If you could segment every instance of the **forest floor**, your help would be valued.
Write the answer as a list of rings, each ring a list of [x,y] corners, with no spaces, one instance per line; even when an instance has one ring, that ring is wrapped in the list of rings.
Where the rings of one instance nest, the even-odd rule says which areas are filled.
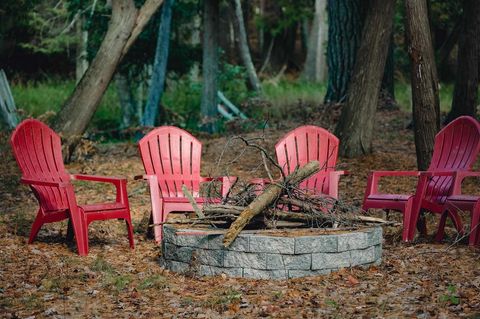
[[[135,230],[135,250],[129,250],[124,223],[116,220],[92,223],[89,230],[90,250],[88,257],[77,257],[75,246],[65,243],[66,222],[43,226],[35,243],[27,245],[29,231],[37,209],[36,200],[28,188],[19,184],[19,172],[10,152],[7,137],[3,136],[0,143],[2,162],[0,171],[0,317],[5,318],[218,318],[276,318],[417,317],[421,318],[480,317],[480,250],[466,247],[466,241],[455,242],[455,233],[450,227],[444,244],[434,244],[433,235],[438,216],[428,217],[429,236],[407,244],[401,242],[401,227],[385,227],[384,253],[382,265],[368,269],[344,269],[329,275],[289,280],[254,280],[217,277],[187,277],[164,270],[159,265],[160,248],[145,236],[150,208],[149,194],[144,182],[132,180],[135,175],[142,174],[143,169],[135,143],[85,144],[76,161],[68,166],[69,172],[127,177],[130,203]],[[352,205],[361,206],[368,172],[372,170],[408,170],[416,167],[413,133],[405,128],[409,120],[407,115],[399,111],[377,113],[373,154],[357,159],[339,159],[339,168],[352,172],[340,180],[340,197]],[[225,136],[216,138],[199,136],[203,143],[202,171],[204,175],[235,175],[245,180],[265,175],[260,155]],[[79,202],[93,202],[114,199],[113,190],[100,184],[77,183]],[[290,121],[264,130],[242,134],[248,137],[264,137],[264,146],[273,153],[274,144],[284,133],[304,122]],[[390,192],[413,192],[415,179],[385,179],[382,187]],[[319,113],[304,121],[333,130],[336,117]],[[401,215],[392,213],[389,218],[401,221]]]

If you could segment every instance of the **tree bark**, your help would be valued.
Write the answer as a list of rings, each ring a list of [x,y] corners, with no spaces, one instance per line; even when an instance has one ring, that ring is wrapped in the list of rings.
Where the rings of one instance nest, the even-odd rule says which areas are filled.
[[[88,31],[84,29],[84,16],[78,13],[80,15],[76,23],[76,30],[78,41],[76,51],[76,83],[79,83],[81,79],[85,73],[88,68],[87,50],[88,40]]]
[[[72,94],[66,102],[56,118],[54,128],[61,133],[66,140],[64,144],[66,148],[65,159],[68,160],[73,149],[83,133],[84,133],[112,78],[117,66],[121,60],[138,36],[141,30],[164,0],[147,0],[140,10],[135,9],[134,0],[112,0],[112,15],[107,32],[95,57],[84,75]]]
[[[328,32],[327,62],[328,66],[328,80],[327,93],[325,98],[325,102],[330,103],[341,102],[345,101],[350,80],[355,64],[355,60],[361,41],[361,33],[364,21],[364,2],[361,0],[328,0],[327,8],[329,25]]]
[[[278,198],[279,198],[286,188],[282,185],[275,183],[267,186],[263,192],[251,203],[250,203],[235,221],[234,221],[225,235],[223,243],[225,247],[228,247],[236,238],[241,231],[250,221],[254,217],[262,212],[267,207],[271,204]],[[318,161],[313,161],[293,172],[293,173],[286,177],[284,183],[287,185],[296,186],[302,181],[319,171],[320,167]]]
[[[326,57],[324,52],[325,50],[326,41],[328,26],[327,28],[326,0],[315,0],[315,13],[312,26],[311,28],[308,42],[306,59],[303,74],[305,79],[309,81],[318,82],[323,82],[326,80],[327,72]]]
[[[406,16],[406,26],[408,46],[408,50],[411,62],[411,74],[413,117],[415,142],[417,158],[417,163],[419,170],[426,170],[429,164],[433,150],[435,136],[439,129],[440,125],[440,117],[438,87],[438,81],[432,42],[429,25],[426,0],[405,0]]]
[[[148,97],[141,123],[144,126],[155,126],[156,121],[160,112],[161,114],[161,100],[164,90],[169,52],[170,32],[171,28],[172,8],[174,0],[165,0],[161,14],[161,20],[158,31],[155,58],[153,68],[153,72],[150,84]]]
[[[122,113],[122,120],[120,126],[121,130],[130,127],[132,123],[136,109],[136,104],[132,93],[131,88],[129,81],[128,76],[120,72],[118,72],[115,76],[114,82],[117,89],[117,93],[119,97],[120,106]]]
[[[203,62],[202,66],[203,78],[203,83],[201,105],[202,123],[203,129],[211,133],[216,132],[217,130],[216,120],[217,110],[218,70],[218,33],[219,11],[219,0],[204,0],[204,14],[203,37]]]
[[[348,93],[347,101],[343,108],[339,122],[335,132],[342,142],[339,149],[342,156],[355,157],[371,152],[371,145],[375,113],[377,108],[379,96],[393,23],[395,0],[372,0],[366,18],[361,45],[358,51],[357,61],[352,77],[352,81]]]
[[[462,115],[476,116],[477,99],[478,95],[479,75],[480,39],[480,1],[476,0],[463,0],[463,22],[457,59],[457,72],[451,111],[449,113],[446,120],[447,123]]]
[[[394,47],[395,47],[393,35],[393,26],[392,28],[392,32],[389,40],[388,53],[385,65],[383,77],[381,87],[381,91],[380,95],[381,103],[382,108],[389,109],[394,109],[398,108],[398,107],[395,101],[394,73],[395,69],[394,52]]]
[[[245,26],[243,17],[243,13],[240,0],[234,0],[231,4],[234,15],[233,23],[235,31],[237,35],[237,40],[241,58],[244,65],[246,69],[251,87],[257,92],[261,92],[262,88],[259,80],[252,60],[248,43],[247,35],[245,30]]]

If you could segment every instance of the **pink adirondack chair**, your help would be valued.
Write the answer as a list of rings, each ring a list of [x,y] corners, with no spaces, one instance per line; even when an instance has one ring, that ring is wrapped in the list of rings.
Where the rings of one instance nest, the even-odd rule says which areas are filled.
[[[413,240],[417,223],[421,211],[428,211],[440,214],[444,211],[447,196],[454,195],[457,190],[453,190],[454,173],[458,171],[467,171],[471,169],[476,159],[480,149],[480,124],[473,117],[463,116],[453,121],[445,127],[436,135],[432,159],[428,170],[424,172],[416,171],[374,171],[369,176],[362,209],[366,210],[373,208],[395,210],[403,213],[403,232],[402,237],[405,242]],[[378,192],[379,179],[384,176],[414,176],[419,177],[415,194],[384,194]],[[427,232],[424,224],[419,225],[422,234]]]
[[[309,162],[315,160],[319,162],[321,170],[316,174],[301,183],[299,187],[318,195],[326,194],[334,198],[338,198],[338,187],[339,177],[348,173],[345,171],[335,171],[335,167],[338,156],[338,148],[339,142],[338,138],[326,130],[316,126],[308,125],[299,127],[287,133],[275,146],[276,155],[278,163],[283,169],[285,175],[292,173],[297,166],[303,166]]]
[[[469,240],[469,246],[480,245],[480,196],[476,195],[465,195],[461,194],[461,186],[463,179],[470,176],[480,178],[480,172],[461,171],[452,174],[454,178],[453,192],[455,195],[448,196],[445,203],[445,209],[441,216],[435,240],[438,242],[442,241],[447,217],[451,217],[452,220],[458,232],[463,236],[463,230],[462,221],[458,213],[460,211],[467,211],[471,213],[471,220]]]
[[[79,255],[88,255],[88,225],[94,220],[119,219],[124,219],[127,225],[130,248],[134,248],[133,232],[126,188],[126,180],[121,178],[84,175],[77,174],[71,175],[65,170],[61,150],[61,138],[45,124],[37,120],[29,119],[22,122],[13,133],[10,141],[16,161],[22,173],[21,182],[30,186],[39,203],[39,209],[30,234],[29,243],[33,242],[43,224],[69,219],[69,229],[67,237],[72,240],[72,227],[75,236]],[[84,205],[78,205],[71,180],[81,180],[108,183],[113,184],[116,188],[117,194],[115,203],[103,203]]]
[[[185,130],[171,126],[165,126],[153,130],[139,141],[139,148],[146,175],[138,176],[146,180],[149,184],[152,206],[151,220],[154,224],[154,233],[156,242],[162,242],[162,230],[161,223],[165,222],[169,213],[176,211],[180,212],[195,211],[183,192],[182,187],[184,185],[193,196],[200,209],[206,201],[219,202],[221,199],[200,197],[200,183],[216,180],[222,182],[222,196],[226,196],[232,184],[237,178],[227,176],[215,178],[200,177],[200,170],[202,143]]]

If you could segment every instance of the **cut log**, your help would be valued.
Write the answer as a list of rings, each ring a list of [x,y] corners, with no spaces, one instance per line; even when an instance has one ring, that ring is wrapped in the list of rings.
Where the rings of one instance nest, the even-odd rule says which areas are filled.
[[[319,171],[320,166],[318,161],[313,161],[308,163],[304,166],[296,170],[285,178],[283,184],[269,184],[262,193],[251,203],[245,209],[230,227],[225,235],[223,243],[226,248],[235,240],[238,235],[254,216],[258,215],[283,194],[288,187],[297,185],[302,181]]]

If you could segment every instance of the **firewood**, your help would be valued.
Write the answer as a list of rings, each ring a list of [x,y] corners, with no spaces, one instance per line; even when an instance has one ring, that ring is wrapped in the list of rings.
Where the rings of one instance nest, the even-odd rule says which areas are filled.
[[[275,183],[276,184],[269,184],[261,194],[251,203],[245,209],[230,227],[225,235],[223,243],[225,247],[228,247],[236,238],[242,230],[250,221],[253,217],[259,214],[283,194],[288,186],[296,186],[302,181],[316,173],[320,167],[318,161],[313,161],[308,163],[304,166],[295,170],[292,174],[288,175],[283,182],[283,185]]]

